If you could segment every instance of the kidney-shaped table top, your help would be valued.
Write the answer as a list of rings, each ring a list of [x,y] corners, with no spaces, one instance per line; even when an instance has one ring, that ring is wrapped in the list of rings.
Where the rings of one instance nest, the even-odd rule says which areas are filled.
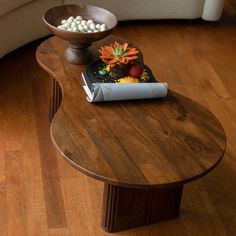
[[[214,115],[201,105],[194,101],[173,91],[169,91],[168,97],[159,99],[113,102],[107,102],[92,104],[87,101],[82,86],[81,72],[85,71],[85,66],[69,64],[64,58],[64,54],[67,44],[58,38],[52,37],[43,42],[38,48],[36,55],[39,63],[60,85],[62,92],[62,102],[51,123],[51,137],[55,145],[69,163],[85,174],[107,183],[128,187],[154,188],[159,187],[172,186],[189,182],[206,174],[218,164],[224,154],[226,143],[226,138],[223,128]],[[103,40],[95,43],[92,49],[95,54],[102,44],[121,39],[111,36]]]

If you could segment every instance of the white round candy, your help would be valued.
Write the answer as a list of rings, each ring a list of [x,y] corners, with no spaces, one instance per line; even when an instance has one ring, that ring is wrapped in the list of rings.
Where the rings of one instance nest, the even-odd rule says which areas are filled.
[[[67,23],[71,23],[75,20],[74,19],[70,17],[67,19]]]
[[[87,25],[87,21],[86,20],[82,20],[81,23],[83,25]]]
[[[71,28],[67,28],[67,31],[73,31],[73,29]]]
[[[79,31],[83,33],[86,32],[86,31],[83,26],[79,28]]]
[[[79,25],[78,28],[80,31],[83,30],[83,26],[81,25]]]
[[[77,16],[76,19],[77,20],[81,21],[82,20],[84,19],[80,16]]]
[[[68,20],[62,20],[61,23],[62,25],[68,22],[66,21]]]
[[[106,26],[104,25],[103,24],[100,28],[100,31],[105,31],[106,30]]]
[[[105,24],[101,24],[101,27],[105,27],[106,29],[106,25]]]
[[[79,25],[81,24],[81,21],[77,20],[76,19],[76,24]]]
[[[71,23],[71,28],[73,28],[78,25],[74,22]]]
[[[86,31],[89,33],[90,33],[94,32],[91,30]]]
[[[96,24],[96,29],[98,29],[99,30],[101,26],[100,24]]]
[[[65,28],[62,24],[60,28],[66,30],[66,26]]]
[[[97,30],[92,31],[95,33],[99,31]]]
[[[72,32],[78,32],[78,28],[76,27],[75,26],[72,30],[74,31]]]
[[[64,24],[63,23],[63,27],[67,28],[71,28],[71,24],[67,22]]]
[[[89,27],[91,30],[95,30],[96,28],[94,23],[91,23],[89,26]]]
[[[91,24],[92,22],[93,24],[93,20],[89,19],[87,22],[87,25]]]
[[[89,29],[87,25],[85,25],[82,27],[86,30],[88,30]]]

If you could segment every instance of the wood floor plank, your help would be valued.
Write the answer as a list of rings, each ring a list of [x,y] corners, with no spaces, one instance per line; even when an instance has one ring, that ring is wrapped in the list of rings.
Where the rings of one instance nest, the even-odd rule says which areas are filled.
[[[28,127],[27,131],[22,139],[23,139],[22,144],[24,152],[23,152],[22,156],[24,163],[23,162],[25,172],[24,173],[24,179],[26,195],[27,222],[28,229],[29,235],[40,235],[44,236],[48,235],[47,219],[45,203],[44,198],[44,188],[42,180],[40,158],[37,140],[34,137],[37,135],[36,130],[35,120],[28,119]]]
[[[190,186],[186,186],[184,198],[183,205],[184,224],[189,234],[194,236],[201,235],[211,235],[211,236],[215,235],[222,236],[227,235],[224,227],[218,217],[214,211],[214,207],[209,200],[207,195],[204,189],[202,184],[200,184],[201,180],[196,183],[194,183]]]
[[[38,76],[37,71],[38,67],[32,67],[35,69],[35,73],[32,77],[32,86],[34,110],[36,119],[36,128],[37,132],[39,149],[41,165],[41,171],[44,188],[44,194],[47,217],[48,228],[63,228],[67,227],[67,221],[63,198],[62,193],[59,171],[57,153],[53,147],[51,140],[48,135],[49,129],[49,123],[46,121],[47,117],[47,113],[48,105],[45,101],[45,99],[42,99],[41,95],[45,89],[44,83],[40,87],[37,82]],[[42,72],[41,75],[45,75]]]
[[[4,235],[3,236],[7,235],[7,211],[6,206],[7,202],[6,195],[6,176],[5,165],[5,161],[4,148],[1,142],[0,143],[0,210],[0,235]],[[0,137],[2,140],[2,136],[0,133]]]
[[[8,235],[14,235],[25,236],[29,235],[28,232],[27,222],[26,199],[25,188],[25,184],[23,180],[23,174],[22,155],[21,151],[17,150],[13,151],[5,151],[5,155],[6,175],[6,196],[7,202],[6,200],[7,214],[7,231]]]

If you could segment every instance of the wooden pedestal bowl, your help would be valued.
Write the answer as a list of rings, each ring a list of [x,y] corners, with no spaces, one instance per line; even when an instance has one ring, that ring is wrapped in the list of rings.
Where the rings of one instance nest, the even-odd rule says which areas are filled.
[[[62,39],[68,41],[69,45],[65,52],[65,58],[69,63],[76,64],[88,64],[91,60],[91,55],[88,49],[89,46],[91,46],[92,42],[97,41],[104,38],[110,34],[112,30],[117,24],[117,19],[115,15],[107,10],[98,7],[87,5],[64,5],[62,6],[57,6],[49,9],[44,12],[43,16],[43,20],[51,32]],[[102,32],[88,33],[73,32],[64,30],[57,28],[58,25],[60,25],[63,19],[67,19],[71,16],[75,17],[79,15],[83,17],[82,18],[86,20],[91,19],[95,22],[101,24],[106,24],[107,30]]]

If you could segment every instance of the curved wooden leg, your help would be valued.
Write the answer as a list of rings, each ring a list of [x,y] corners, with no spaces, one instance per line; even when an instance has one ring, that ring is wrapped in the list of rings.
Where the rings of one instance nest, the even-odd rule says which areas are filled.
[[[105,184],[104,187],[103,203],[102,222],[101,224],[104,230],[110,232],[115,232],[140,226],[156,223],[162,221],[173,219],[177,217],[179,213],[179,209],[181,201],[181,197],[183,188],[183,185],[175,187],[168,188],[146,189],[135,189],[127,188],[116,186],[109,184]]]

